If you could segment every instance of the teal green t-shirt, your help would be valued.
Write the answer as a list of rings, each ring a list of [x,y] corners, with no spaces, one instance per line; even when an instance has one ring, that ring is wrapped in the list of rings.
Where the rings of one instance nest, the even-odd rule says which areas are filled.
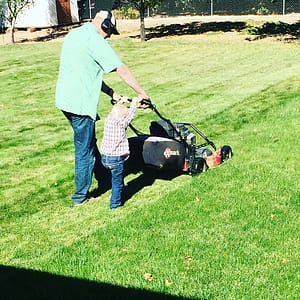
[[[92,23],[88,23],[78,28],[74,29],[67,35],[63,44],[60,61],[59,74],[56,89],[56,107],[64,111],[80,115],[89,116],[95,120],[97,114],[101,88],[102,84],[103,74],[111,72],[122,64],[121,60],[109,44],[97,31],[95,27]]]

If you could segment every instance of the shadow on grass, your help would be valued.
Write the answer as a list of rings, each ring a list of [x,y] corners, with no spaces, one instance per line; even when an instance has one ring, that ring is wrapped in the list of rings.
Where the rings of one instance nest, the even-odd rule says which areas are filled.
[[[146,40],[149,40],[153,38],[157,38],[174,36],[187,35],[192,35],[201,34],[209,32],[228,32],[233,31],[240,32],[246,30],[250,35],[254,35],[257,37],[251,40],[266,38],[272,36],[280,37],[290,35],[285,39],[299,39],[300,35],[300,22],[290,24],[282,22],[273,22],[271,23],[267,22],[262,25],[258,26],[250,26],[245,22],[236,22],[227,21],[223,22],[210,22],[208,23],[196,22],[181,24],[160,25],[155,27],[147,28],[146,31]],[[132,38],[140,38],[140,35],[136,35],[134,36],[129,36]]]
[[[192,35],[201,34],[209,32],[228,32],[233,31],[240,32],[244,30],[251,35],[255,35],[255,38],[246,38],[247,40],[252,41],[272,36],[273,37],[283,37],[288,35],[285,40],[299,39],[300,35],[300,22],[290,24],[282,22],[267,22],[262,25],[256,26],[249,26],[246,22],[238,21],[233,22],[229,21],[222,21],[218,22],[194,22],[182,24],[158,25],[160,26],[146,28],[146,40],[165,37],[187,35]],[[20,43],[27,42],[40,42],[49,41],[60,37],[64,37],[71,29],[80,26],[80,24],[76,24],[68,27],[58,27],[49,29],[49,34],[31,39],[24,39],[20,41]],[[140,35],[132,35],[131,38],[140,38]]]
[[[153,38],[157,38],[174,36],[185,35],[192,35],[201,34],[209,32],[221,32],[238,31],[242,31],[246,26],[246,22],[233,22],[228,21],[224,22],[208,22],[210,23],[195,22],[180,24],[160,25],[155,27],[147,28],[146,31],[146,39],[149,40]],[[132,38],[139,38],[141,35],[136,35],[134,36],[129,36]]]
[[[33,38],[25,38],[19,41],[18,42],[18,43],[33,42],[45,42],[57,39],[58,38],[65,37],[68,33],[69,31],[82,25],[84,24],[80,23],[73,23],[75,24],[65,25],[60,25],[52,27],[47,29],[47,34]],[[21,31],[23,29],[17,29]]]
[[[300,21],[296,22],[298,23],[289,24],[282,22],[273,22],[271,23],[267,22],[265,23],[261,26],[256,26],[248,27],[247,30],[249,34],[254,35],[255,35],[255,38],[246,38],[251,41],[252,40],[261,39],[272,36],[273,37],[284,37],[285,40],[295,40],[300,38]]]
[[[0,266],[1,298],[7,300],[28,299],[55,300],[59,299],[66,300],[77,300],[81,299],[87,300],[89,299],[114,300],[112,299],[121,300],[142,300],[151,299],[155,300],[166,299],[174,300],[178,299],[189,299],[149,291],[140,289],[128,288],[113,285],[105,283],[100,283],[93,281],[61,276],[43,272],[18,268],[6,266]]]

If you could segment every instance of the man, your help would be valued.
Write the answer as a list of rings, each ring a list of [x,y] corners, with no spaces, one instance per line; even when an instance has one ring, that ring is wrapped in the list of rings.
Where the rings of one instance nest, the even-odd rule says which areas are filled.
[[[103,74],[115,71],[125,83],[135,91],[140,100],[149,98],[128,67],[124,65],[118,56],[106,40],[113,34],[119,34],[116,27],[116,21],[113,15],[110,11],[100,11],[91,22],[87,23],[80,27],[72,30],[66,37],[62,49],[60,61],[59,74],[56,89],[56,107],[61,110],[69,121],[73,129],[74,135],[75,157],[75,182],[76,188],[75,192],[72,196],[74,206],[82,205],[88,201],[89,195],[89,191],[92,181],[92,177],[95,161],[95,152],[98,151],[96,143],[95,130],[95,122],[97,118],[97,113],[101,89],[115,100],[118,101],[122,98],[103,82]]]

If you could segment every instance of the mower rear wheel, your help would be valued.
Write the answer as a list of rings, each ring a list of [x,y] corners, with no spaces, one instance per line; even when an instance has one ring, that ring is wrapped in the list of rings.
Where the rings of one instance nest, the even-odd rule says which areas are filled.
[[[195,160],[192,167],[192,174],[194,175],[205,172],[208,168],[207,164],[204,158],[201,157],[196,159]]]
[[[223,147],[222,145],[221,152],[221,162],[223,162],[228,159],[230,159],[233,155],[232,148],[230,146],[226,145],[224,145]]]

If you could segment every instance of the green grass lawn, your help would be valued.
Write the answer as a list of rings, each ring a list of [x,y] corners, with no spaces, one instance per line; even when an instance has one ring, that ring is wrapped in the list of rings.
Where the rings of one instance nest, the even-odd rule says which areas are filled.
[[[74,188],[72,131],[63,115],[55,108],[54,97],[61,43],[57,42],[0,47],[0,149],[1,153],[0,168],[0,265],[28,269],[111,286],[143,292],[139,297],[123,294],[124,290],[117,290],[115,297],[110,294],[85,295],[82,299],[159,299],[159,295],[183,299],[299,299],[300,292],[299,191],[300,105],[299,44],[264,41],[260,42],[232,41],[216,37],[205,40],[194,36],[151,40],[144,44],[127,39],[112,40],[111,43],[142,84],[161,113],[175,121],[192,122],[204,131],[218,146],[229,144],[233,147],[234,157],[219,167],[194,177],[183,175],[170,180],[158,179],[148,182],[143,173],[131,174],[124,180],[129,187],[144,184],[126,203],[121,210],[109,211],[110,191],[83,207],[73,208],[70,197]],[[150,121],[158,118],[149,110],[137,112],[133,125],[147,132]],[[109,98],[104,95],[99,108],[101,119],[97,124],[98,143],[102,138],[103,121],[110,108]],[[104,77],[120,94],[135,96],[114,73]],[[79,296],[78,288],[70,291],[70,300]],[[32,294],[41,296],[37,283]]]

